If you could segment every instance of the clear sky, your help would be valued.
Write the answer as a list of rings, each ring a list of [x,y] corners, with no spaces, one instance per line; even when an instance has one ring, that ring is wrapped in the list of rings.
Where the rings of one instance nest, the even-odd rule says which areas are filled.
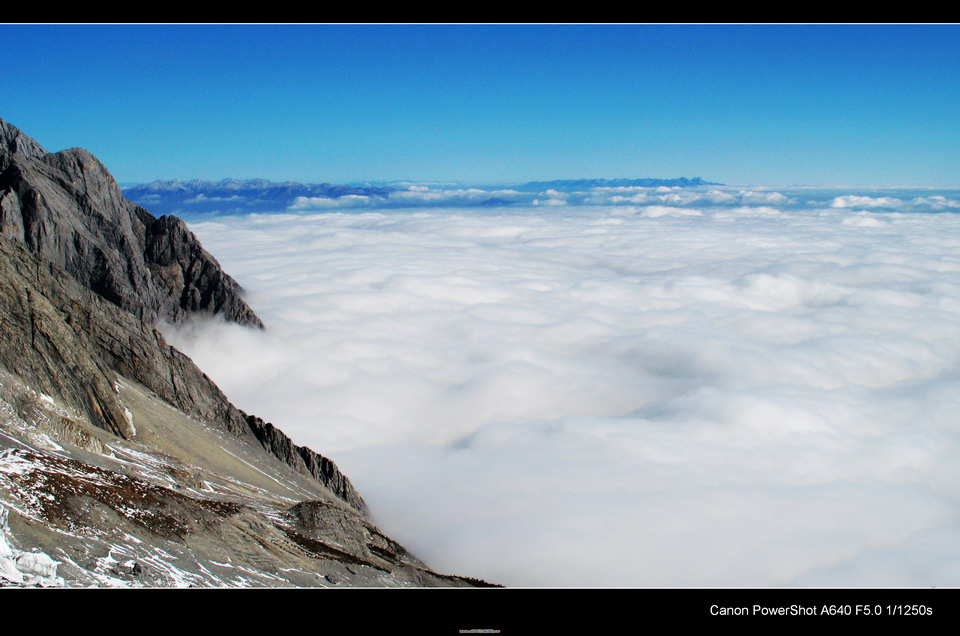
[[[52,150],[81,145],[98,155],[122,183],[179,178],[263,178],[309,182],[407,179],[499,183],[565,178],[697,176],[726,183],[960,187],[960,25],[119,25],[0,25],[0,115]]]

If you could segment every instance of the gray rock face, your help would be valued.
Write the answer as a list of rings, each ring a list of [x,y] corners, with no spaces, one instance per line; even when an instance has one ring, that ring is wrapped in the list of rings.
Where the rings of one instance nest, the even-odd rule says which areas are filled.
[[[83,414],[96,426],[126,439],[134,436],[114,387],[116,374],[135,380],[180,411],[210,422],[232,434],[249,439],[295,469],[316,479],[358,510],[366,510],[362,499],[347,479],[330,460],[305,447],[297,446],[277,428],[236,408],[217,387],[188,357],[165,343],[161,334],[138,318],[99,297],[54,263],[39,260],[17,242],[0,237],[0,340],[7,344],[0,348],[0,366],[15,372],[36,390],[58,398]]]
[[[109,171],[88,151],[76,148],[48,154],[41,146],[8,123],[0,121],[0,234],[23,242],[34,255],[60,265],[84,285],[106,299],[151,324],[161,320],[179,322],[192,313],[218,314],[230,321],[261,327],[262,323],[240,296],[240,287],[201,246],[182,221],[173,217],[156,218],[145,209],[126,200]]]
[[[34,158],[41,158],[48,153],[36,141],[24,134],[18,129],[0,119],[0,169],[6,169],[6,160],[14,156]]]
[[[113,374],[103,358],[113,355],[124,355],[132,333],[128,328],[142,322],[102,300],[52,263],[39,261],[20,244],[7,238],[0,238],[0,338],[4,344],[0,348],[0,366],[16,373],[28,384],[44,394],[60,397],[64,403],[87,415],[91,423],[116,435],[128,438],[132,433],[112,384]]]
[[[243,414],[249,429],[265,449],[269,450],[275,456],[291,466],[304,467],[309,474],[322,483],[341,499],[360,511],[366,512],[366,505],[345,475],[343,475],[332,461],[318,454],[306,447],[295,445],[291,439],[270,423],[255,416]]]
[[[10,510],[11,539],[22,552],[38,548],[58,562],[66,584],[207,585],[480,585],[484,582],[434,573],[365,520],[365,501],[331,460],[293,442],[272,424],[238,410],[189,358],[167,344],[152,324],[159,319],[177,321],[192,313],[215,313],[250,326],[263,327],[239,296],[239,289],[178,218],[153,216],[123,199],[108,171],[85,150],[49,154],[18,130],[0,121],[0,470],[0,503]]]
[[[192,313],[215,312],[242,323],[263,328],[260,321],[239,296],[239,287],[201,247],[182,221],[174,217],[153,218],[147,211],[125,201],[108,171],[88,151],[76,149],[50,155],[22,132],[0,120],[0,167],[0,201],[9,202],[8,213],[0,223],[7,240],[0,240],[0,335],[8,345],[0,350],[0,364],[17,371],[30,385],[87,414],[92,424],[125,438],[133,435],[112,387],[115,373],[139,382],[182,411],[215,423],[234,434],[249,437],[290,465],[330,485],[346,501],[363,510],[363,500],[329,460],[305,448],[296,447],[279,429],[239,411],[191,360],[165,342],[149,323],[161,317],[175,322]]]

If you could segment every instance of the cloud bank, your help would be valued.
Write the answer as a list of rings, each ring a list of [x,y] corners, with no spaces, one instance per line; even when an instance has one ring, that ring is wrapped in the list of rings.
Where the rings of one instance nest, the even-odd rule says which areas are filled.
[[[959,585],[960,573],[960,215],[931,212],[955,208],[953,195],[864,193],[627,189],[593,192],[594,203],[485,209],[415,208],[410,210],[305,212],[229,217],[191,224],[204,244],[248,291],[248,300],[269,327],[263,334],[212,321],[164,331],[170,341],[190,355],[240,407],[275,423],[298,441],[334,458],[367,499],[380,526],[436,569],[517,586]],[[556,192],[540,200],[564,201],[570,194]]]
[[[578,191],[560,191],[553,189],[538,191],[504,188],[466,188],[448,184],[403,184],[402,188],[377,196],[350,195],[337,198],[300,196],[286,207],[286,211],[301,212],[359,208],[382,209],[424,207],[512,207],[535,206],[609,206],[634,205],[667,206],[680,208],[701,207],[742,207],[771,206],[793,210],[823,207],[877,211],[957,211],[960,207],[956,192],[950,192],[950,197],[925,191],[906,191],[904,198],[874,193],[840,194],[809,189],[780,191],[763,189],[749,189],[732,186],[704,187],[594,187]]]

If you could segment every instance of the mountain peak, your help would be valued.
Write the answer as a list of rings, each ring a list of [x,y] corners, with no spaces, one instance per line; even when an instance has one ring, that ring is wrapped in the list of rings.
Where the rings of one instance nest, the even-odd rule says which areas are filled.
[[[217,314],[232,322],[262,327],[262,323],[241,297],[241,288],[219,265],[185,226],[160,219],[126,199],[109,170],[90,152],[79,147],[48,154],[38,143],[12,125],[0,120],[0,163],[3,173],[3,195],[0,204],[0,233],[23,242],[32,253],[59,265],[102,297],[152,324],[159,321],[180,322],[193,313]]]
[[[159,319],[174,321],[196,314],[215,314],[245,325],[262,326],[258,318],[239,296],[239,287],[201,246],[183,221],[170,215],[158,218],[124,198],[108,170],[88,151],[74,148],[51,154],[10,124],[0,121],[0,338],[0,496],[0,586],[158,586],[239,587],[262,586],[472,586],[486,583],[431,571],[367,520],[364,500],[331,460],[293,441],[271,423],[240,411],[188,357],[167,343],[153,325]]]
[[[16,127],[0,118],[0,162],[4,161],[7,156],[18,155],[35,158],[41,158],[47,154],[46,150],[38,143],[33,139],[25,134]],[[1,162],[0,167],[6,167]]]

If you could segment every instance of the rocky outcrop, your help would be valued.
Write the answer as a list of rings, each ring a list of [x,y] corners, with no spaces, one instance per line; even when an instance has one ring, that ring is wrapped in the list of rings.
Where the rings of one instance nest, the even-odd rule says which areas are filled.
[[[61,575],[68,585],[480,585],[484,582],[434,573],[367,521],[364,500],[331,460],[295,443],[272,424],[238,410],[190,359],[166,343],[154,326],[156,319],[175,321],[193,313],[214,313],[250,326],[263,326],[239,295],[239,289],[178,218],[153,216],[123,199],[107,170],[85,150],[49,153],[13,127],[0,121],[0,478],[0,504],[10,511],[10,540],[21,543],[2,554],[5,579],[18,584],[47,584]]]
[[[56,263],[96,294],[152,325],[160,320],[179,322],[192,313],[217,314],[230,321],[261,327],[262,323],[240,296],[241,288],[200,245],[181,221],[171,217],[156,218],[145,209],[126,200],[109,171],[88,151],[76,148],[48,154],[41,146],[8,123],[0,121],[0,233],[22,243],[39,258]]]
[[[0,120],[0,233],[13,240],[0,245],[8,275],[0,281],[5,290],[0,311],[0,335],[11,345],[0,351],[0,364],[22,370],[26,379],[42,391],[63,396],[68,404],[86,413],[95,424],[122,437],[132,434],[111,388],[111,370],[137,380],[183,411],[218,423],[235,434],[255,433],[265,449],[278,451],[291,466],[332,484],[335,490],[354,505],[363,502],[331,462],[307,449],[300,449],[276,429],[264,436],[262,419],[248,420],[190,360],[168,345],[151,326],[156,320],[179,321],[191,314],[212,313],[243,324],[262,327],[261,321],[240,297],[240,288],[220,267],[179,218],[167,216],[156,219],[148,211],[125,200],[109,171],[90,153],[78,148],[51,154],[12,125]],[[117,311],[97,301],[95,295],[124,311]],[[16,249],[21,244],[30,255]]]
[[[349,480],[343,475],[332,461],[306,447],[295,445],[291,439],[270,423],[255,416],[243,414],[250,430],[264,448],[289,465],[303,468],[313,477],[322,483],[341,499],[360,511],[366,512],[366,504],[355,490]]]
[[[7,344],[0,348],[0,367],[15,370],[30,386],[51,396],[58,396],[65,404],[85,414],[98,427],[127,439],[135,434],[118,399],[114,383],[117,374],[137,381],[179,410],[209,422],[234,435],[249,438],[293,468],[316,479],[348,503],[364,511],[363,500],[333,462],[309,449],[295,445],[282,431],[258,417],[247,415],[235,407],[212,381],[189,358],[165,342],[161,334],[141,320],[106,301],[83,286],[56,264],[38,260],[16,241],[0,238],[0,339]]]
[[[114,375],[103,357],[123,352],[134,334],[127,328],[143,323],[96,296],[55,265],[35,259],[22,244],[0,236],[0,342],[0,367],[13,371],[28,384],[44,394],[58,397],[67,405],[86,415],[95,426],[123,437],[132,436],[132,430],[113,386]]]

